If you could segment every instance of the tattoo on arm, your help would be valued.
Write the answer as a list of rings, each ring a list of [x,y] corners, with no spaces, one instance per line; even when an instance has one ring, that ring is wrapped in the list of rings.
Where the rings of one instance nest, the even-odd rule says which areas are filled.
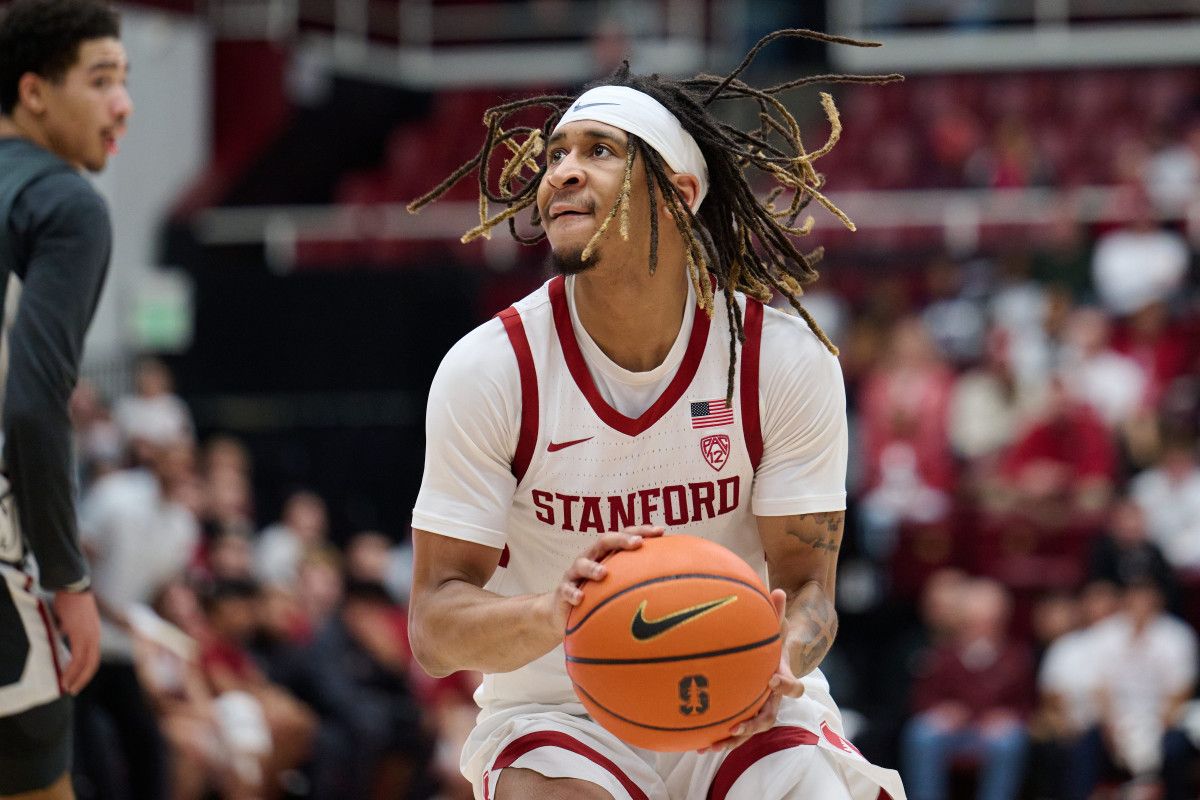
[[[804,530],[791,530],[787,533],[812,549],[838,552],[840,548],[841,535],[843,522],[843,512],[813,513],[806,516],[815,524]]]
[[[794,674],[801,677],[816,669],[829,651],[838,632],[838,618],[834,606],[819,585],[814,582],[807,585],[795,599],[792,612],[789,616],[793,629],[791,636],[791,664]]]

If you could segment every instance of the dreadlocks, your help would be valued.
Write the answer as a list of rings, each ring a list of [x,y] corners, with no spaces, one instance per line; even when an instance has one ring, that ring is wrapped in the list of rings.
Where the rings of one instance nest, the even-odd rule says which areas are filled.
[[[708,166],[711,191],[695,214],[669,179],[666,163],[657,151],[630,133],[623,181],[616,201],[584,249],[581,259],[585,264],[616,218],[620,235],[627,240],[631,184],[636,157],[640,155],[646,176],[650,208],[649,271],[655,272],[660,231],[655,186],[685,244],[686,266],[700,307],[711,316],[714,310],[714,287],[725,295],[729,310],[730,360],[727,399],[732,402],[737,342],[744,340],[741,311],[733,295],[738,290],[767,303],[775,291],[784,296],[832,355],[839,351],[800,302],[804,289],[815,281],[823,247],[801,253],[792,239],[809,233],[815,221],[809,216],[797,226],[798,217],[814,199],[853,232],[855,224],[820,191],[825,180],[812,163],[830,151],[841,135],[841,122],[831,96],[821,91],[820,102],[831,129],[827,141],[814,151],[806,150],[797,121],[776,95],[800,86],[830,83],[884,83],[902,80],[902,75],[815,75],[758,90],[738,79],[762,48],[778,38],[795,37],[870,48],[878,44],[801,29],[777,30],[760,40],[727,76],[701,74],[683,81],[631,74],[627,62],[608,77],[591,85],[622,85],[650,95],[675,116],[698,145]],[[448,189],[474,170],[478,175],[480,223],[461,238],[464,243],[489,235],[494,227],[506,221],[512,236],[522,244],[538,244],[546,235],[541,231],[529,238],[518,233],[515,216],[532,205],[531,226],[540,227],[535,194],[548,166],[540,158],[547,138],[575,97],[547,95],[497,105],[484,113],[486,135],[480,150],[436,187],[407,206],[413,213],[442,196]],[[745,99],[756,103],[758,126],[747,131],[721,121],[708,109],[714,102]],[[541,127],[505,126],[510,117],[537,106],[550,110]],[[765,199],[756,198],[746,171],[749,166],[766,175],[776,184]],[[511,154],[500,171],[496,187],[489,186],[493,153],[502,146]],[[505,209],[489,217],[491,202]],[[779,197],[791,193],[785,206]]]

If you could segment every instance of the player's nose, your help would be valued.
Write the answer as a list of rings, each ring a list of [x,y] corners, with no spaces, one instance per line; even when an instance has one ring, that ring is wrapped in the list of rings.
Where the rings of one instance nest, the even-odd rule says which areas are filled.
[[[125,87],[121,85],[118,89],[113,99],[112,112],[117,121],[124,123],[133,112],[133,102],[131,96]]]
[[[572,153],[568,153],[560,159],[548,173],[547,177],[551,185],[558,189],[566,186],[579,185],[585,182],[586,174],[583,169],[581,160]]]

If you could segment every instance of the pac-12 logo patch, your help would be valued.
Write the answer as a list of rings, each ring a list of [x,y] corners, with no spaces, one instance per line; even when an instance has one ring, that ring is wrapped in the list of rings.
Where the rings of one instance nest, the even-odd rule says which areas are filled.
[[[716,471],[720,471],[728,460],[731,448],[729,436],[723,434],[702,437],[700,444],[702,453],[707,463]]]

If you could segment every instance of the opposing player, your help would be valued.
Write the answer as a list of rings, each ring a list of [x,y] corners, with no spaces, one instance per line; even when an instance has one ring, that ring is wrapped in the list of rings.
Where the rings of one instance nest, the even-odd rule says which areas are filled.
[[[823,196],[812,162],[834,144],[840,127],[830,98],[822,97],[834,134],[818,151],[806,152],[794,119],[774,96],[794,83],[758,91],[737,78],[762,44],[781,35],[818,35],[788,30],[766,38],[728,78],[705,76],[679,82],[621,71],[577,97],[543,97],[499,106],[486,114],[487,138],[478,156],[411,207],[420,208],[474,168],[488,179],[492,149],[501,144],[512,154],[495,187],[482,180],[481,222],[467,240],[532,206],[561,275],[462,339],[444,359],[430,392],[425,473],[413,518],[415,550],[410,632],[417,659],[433,675],[469,668],[486,673],[476,698],[483,710],[462,754],[461,767],[481,799],[774,800],[905,797],[897,773],[871,765],[842,737],[841,718],[818,667],[837,633],[834,580],[844,512],[847,445],[843,382],[833,347],[797,302],[820,254],[801,254],[791,240],[811,227],[794,221],[812,198],[848,222]],[[581,597],[580,583],[604,576],[603,555],[667,532],[701,535],[731,548],[770,581],[787,643],[765,708],[706,752],[654,753],[627,746],[587,717],[567,679],[560,647],[566,616]],[[757,101],[762,127],[746,132],[721,123],[708,110],[714,101],[740,98]],[[794,194],[779,207],[754,198],[744,168],[758,168]],[[503,127],[512,115],[550,108],[542,127]],[[800,320],[763,306],[773,291],[792,300]],[[508,207],[489,219],[488,201]]]
[[[72,699],[94,675],[99,657],[99,620],[77,534],[68,400],[76,381],[83,342],[103,284],[111,249],[111,233],[106,204],[79,171],[101,171],[123,133],[132,108],[125,86],[127,67],[116,14],[100,0],[15,0],[0,22],[0,304],[11,274],[23,283],[18,310],[8,341],[10,355],[3,405],[4,465],[0,503],[0,797],[73,798],[69,779]],[[55,631],[52,616],[40,598],[40,588],[53,593],[53,612],[70,646],[69,656]]]

